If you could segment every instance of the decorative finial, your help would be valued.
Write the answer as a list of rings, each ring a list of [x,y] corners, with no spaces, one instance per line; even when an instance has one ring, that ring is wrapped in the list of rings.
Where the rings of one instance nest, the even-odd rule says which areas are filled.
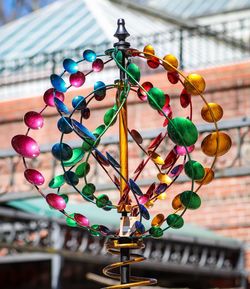
[[[126,29],[125,26],[125,20],[120,18],[117,22],[117,29],[114,35],[119,41],[115,43],[114,42],[114,47],[118,47],[121,50],[125,49],[130,47],[130,43],[128,42],[126,42],[126,38],[130,36],[130,35]]]

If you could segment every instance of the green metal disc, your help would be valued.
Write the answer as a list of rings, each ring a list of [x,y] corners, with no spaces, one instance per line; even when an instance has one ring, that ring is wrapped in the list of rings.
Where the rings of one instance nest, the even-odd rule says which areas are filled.
[[[82,145],[82,150],[85,152],[87,152],[93,149],[93,145],[95,142],[94,140],[90,139],[86,140],[88,141],[85,140]],[[100,142],[100,138],[94,146],[95,149],[99,144]],[[94,134],[97,138],[99,136],[95,134]]]
[[[121,103],[124,99],[125,98],[127,98],[127,93],[124,92],[126,91],[122,90],[120,94],[120,97],[119,98]]]
[[[195,192],[189,191],[185,191],[180,194],[180,199],[182,204],[189,209],[197,209],[199,208],[201,204],[201,200],[199,196]]]
[[[104,131],[106,127],[103,123],[102,125],[98,126],[93,132],[94,135],[96,135],[100,136]]]
[[[68,195],[64,194],[60,194],[60,195],[64,200],[66,204],[68,203],[69,199]]]
[[[99,232],[98,231],[100,227],[99,225],[92,225],[90,229],[90,234],[93,236],[97,236],[97,237],[101,236],[101,233]],[[95,230],[97,231],[94,231]]]
[[[198,162],[193,160],[189,160],[185,165],[184,167],[186,175],[192,179],[197,180],[199,180],[203,178],[205,174],[205,170],[202,165]]]
[[[164,92],[160,89],[156,87],[152,87],[148,92],[149,96],[148,97],[148,101],[150,105],[153,109],[159,110],[159,106],[161,108],[165,105],[166,99]],[[158,103],[158,107],[157,105]]]
[[[77,225],[76,221],[72,219],[67,217],[66,220],[66,224],[71,227],[77,227]],[[69,215],[71,216],[70,217],[74,218],[74,213]]]
[[[95,230],[99,230],[100,226],[96,224],[92,225],[91,228]]]
[[[166,221],[168,225],[172,228],[178,229],[182,227],[183,227],[184,223],[184,221],[182,217],[176,214],[171,214],[167,217]]]
[[[61,187],[65,182],[64,176],[63,175],[59,175],[57,176],[56,176],[52,179],[51,180],[48,185],[49,187],[53,189]]]
[[[136,84],[136,80],[138,83],[140,80],[140,69],[136,64],[132,63],[130,63],[127,67],[127,71],[132,75],[135,80],[133,80],[128,74],[128,78],[131,83],[132,84]]]
[[[106,203],[108,204],[104,207],[103,206],[103,210],[108,211],[112,210],[113,206],[112,202],[110,200]]]
[[[84,151],[80,148],[74,148],[73,150],[73,154],[71,158],[69,160],[65,161],[63,161],[63,165],[66,167],[70,167],[78,163],[82,159],[84,155]]]
[[[105,51],[105,55],[107,55],[111,56],[114,51],[114,48],[110,48],[106,50]]]
[[[111,125],[113,125],[116,121],[117,117],[114,118],[114,120],[113,118],[114,117],[117,111],[118,110],[116,110],[113,108],[109,109],[108,109],[105,114],[104,117],[104,122],[106,126]],[[113,119],[113,120],[112,122],[112,118]]]
[[[151,236],[155,238],[159,238],[163,236],[163,230],[159,227],[154,226],[150,228],[149,232]]]
[[[93,195],[95,192],[96,188],[94,184],[90,183],[89,183],[85,185],[82,190],[81,194],[85,200],[90,201],[94,199]]]
[[[194,145],[198,138],[198,131],[196,127],[191,120],[181,117],[176,117],[170,121],[167,128],[170,139],[176,144],[182,146],[189,146]]]
[[[81,178],[85,176],[89,173],[90,169],[90,167],[89,163],[85,162],[84,162],[79,165],[77,167],[75,172],[78,177]]]
[[[123,54],[121,50],[118,50],[115,56],[117,61],[121,64],[122,64],[123,58]]]
[[[96,200],[96,203],[97,207],[102,208],[104,207],[108,204],[109,200],[108,196],[104,194],[102,194],[98,196]]]

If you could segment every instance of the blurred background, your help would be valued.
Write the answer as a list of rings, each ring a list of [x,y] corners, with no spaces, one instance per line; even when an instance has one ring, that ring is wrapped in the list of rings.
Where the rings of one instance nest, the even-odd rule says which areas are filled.
[[[171,53],[179,59],[180,67],[185,73],[196,72],[204,76],[207,84],[205,94],[207,101],[219,103],[224,109],[223,120],[219,122],[219,128],[231,136],[233,143],[231,151],[220,159],[216,165],[216,178],[211,184],[201,189],[202,206],[199,210],[185,213],[185,227],[179,230],[168,230],[162,239],[147,239],[144,254],[149,260],[133,268],[133,274],[158,278],[157,288],[250,288],[250,75],[250,0],[105,0],[1,0],[0,5],[0,225],[0,289],[61,289],[100,288],[101,272],[104,265],[116,260],[107,254],[104,247],[104,239],[97,238],[79,229],[66,226],[65,220],[48,206],[24,179],[22,162],[11,148],[10,141],[14,135],[26,132],[22,116],[29,110],[39,111],[43,104],[43,92],[50,87],[49,74],[62,72],[62,60],[68,57],[78,60],[82,57],[83,50],[89,48],[101,53],[107,49],[113,47],[117,18],[125,18],[131,46],[140,50],[147,44],[152,44],[158,57]],[[41,155],[31,165],[42,171],[48,181],[60,170],[60,166],[52,157],[50,151],[52,145],[57,142],[60,136],[56,124],[59,117],[51,107],[45,114],[45,128],[33,134],[41,145]],[[146,105],[132,95],[128,102],[130,128],[138,129],[148,144],[163,129],[156,112],[149,109],[145,112]],[[140,62],[143,80],[151,81],[170,95],[174,116],[184,113],[179,102],[180,87],[169,84],[166,73],[160,69],[153,69]],[[64,192],[69,194],[72,201],[72,210],[86,213],[93,223],[103,223],[115,228],[120,224],[116,213],[100,211],[87,204],[67,186]],[[109,65],[103,73],[90,75],[83,88],[68,93],[65,102],[70,104],[73,94],[86,95],[96,80],[111,82],[119,76],[114,65]],[[97,191],[107,193],[115,198],[115,192],[109,181],[103,178],[100,169],[93,162],[91,166],[90,179],[97,184]],[[152,211],[170,211],[172,197],[188,186],[189,182],[185,176],[181,176],[170,193]],[[200,116],[202,101],[197,97],[193,97],[193,117],[203,138],[213,127],[205,123]],[[95,107],[88,125],[93,129],[100,123],[99,119],[114,100],[107,98]],[[117,134],[117,127],[112,127],[108,137],[103,139],[99,149],[109,146],[114,155],[119,156]],[[147,169],[138,183],[143,188],[152,183],[152,171]],[[139,162],[143,155],[130,148],[130,158]],[[81,145],[80,141],[72,138],[71,145],[76,148]],[[199,160],[209,164],[210,160],[203,156]],[[167,142],[164,151],[169,151],[170,146]]]

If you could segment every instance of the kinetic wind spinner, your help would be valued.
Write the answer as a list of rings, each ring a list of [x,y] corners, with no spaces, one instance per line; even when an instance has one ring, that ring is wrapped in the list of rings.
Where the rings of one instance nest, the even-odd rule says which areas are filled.
[[[160,238],[168,228],[180,228],[184,225],[183,215],[187,209],[197,209],[202,205],[198,192],[202,185],[210,183],[214,177],[214,167],[217,157],[225,154],[231,148],[231,141],[228,135],[218,130],[217,122],[223,117],[223,110],[219,104],[207,102],[202,94],[205,88],[205,81],[199,74],[191,74],[186,77],[178,68],[178,61],[175,56],[169,54],[162,58],[155,55],[155,51],[151,45],[146,45],[143,51],[132,49],[126,39],[129,35],[125,28],[125,21],[119,18],[117,31],[114,36],[120,40],[110,49],[106,50],[104,55],[97,55],[93,50],[84,50],[83,58],[78,61],[66,58],[63,62],[63,71],[61,75],[52,74],[50,78],[52,87],[45,92],[44,97],[45,107],[39,112],[30,111],[25,114],[24,121],[28,128],[25,135],[16,135],[12,140],[12,145],[16,152],[22,156],[25,169],[24,176],[46,200],[49,206],[65,215],[67,224],[71,226],[77,226],[87,230],[94,236],[107,236],[107,248],[110,252],[121,256],[121,261],[104,268],[104,273],[112,278],[121,280],[121,284],[105,288],[127,288],[142,285],[149,285],[157,283],[155,279],[130,276],[130,264],[143,261],[144,257],[137,254],[130,254],[130,250],[143,248],[143,239],[149,237]],[[46,181],[40,172],[27,165],[26,158],[31,159],[37,158],[40,152],[38,143],[28,135],[30,130],[43,128],[43,112],[49,107],[55,107],[60,115],[57,126],[61,134],[60,141],[52,146],[52,154],[61,164],[62,174],[54,177],[48,184],[52,191],[46,195],[39,187]],[[165,132],[160,134],[152,141],[148,147],[143,147],[143,138],[137,130],[129,130],[127,122],[127,108],[126,103],[131,91],[136,92],[140,100],[149,104],[150,108],[159,112],[160,116],[164,121]],[[169,96],[148,81],[140,84],[140,69],[133,61],[138,57],[144,59],[150,68],[156,69],[161,66],[167,71],[167,78],[171,84],[181,83],[183,87],[180,97],[181,107],[189,109],[189,117],[172,117],[172,113]],[[65,183],[73,187],[75,191],[81,195],[84,200],[98,207],[104,214],[111,210],[117,210],[121,215],[121,223],[120,228],[116,233],[102,224],[90,224],[87,216],[88,212],[71,214],[67,212],[68,195],[61,194],[60,190]],[[94,90],[86,96],[75,96],[72,100],[73,109],[69,109],[64,103],[64,94],[72,87],[81,87],[90,73],[101,72],[109,61],[114,61],[120,71],[120,79],[111,84],[106,85],[101,81],[97,81],[94,85]],[[195,144],[198,138],[198,131],[192,120],[192,96],[200,96],[204,103],[201,112],[202,117],[206,122],[214,123],[214,131],[206,136],[202,141],[201,148],[204,154],[212,158],[211,166],[205,168],[198,162],[191,158],[191,153],[195,148]],[[145,228],[143,221],[151,219],[150,209],[158,199],[164,199],[165,194],[183,171],[191,180],[191,188],[180,193],[174,197],[172,204],[173,212],[166,216],[164,211],[152,217],[151,227]],[[91,169],[89,163],[90,157],[94,159],[106,173],[120,193],[120,201],[114,204],[108,195],[96,193],[95,184],[88,182],[88,174]],[[95,100],[100,101],[104,99],[108,90],[116,90],[116,98],[114,102],[114,106],[108,109],[103,117],[103,122],[94,131],[90,131],[84,124],[84,120],[90,117],[89,104]],[[114,124],[119,117],[119,131],[120,163],[109,152],[100,151],[97,146],[109,128]],[[144,159],[138,166],[133,175],[129,177],[128,162],[128,133],[145,155]],[[148,162],[153,162],[157,170],[156,181],[144,191],[138,186],[137,181]],[[172,141],[172,149],[164,158],[156,152],[166,137]],[[72,148],[66,143],[65,137],[69,134],[73,134],[83,140],[82,147]],[[86,74],[78,70],[78,64],[84,61],[92,63],[92,69]],[[79,179],[83,179],[84,185],[79,187]],[[120,266],[120,274],[113,271]],[[80,112],[79,120],[74,112]],[[111,168],[116,176],[109,172]]]

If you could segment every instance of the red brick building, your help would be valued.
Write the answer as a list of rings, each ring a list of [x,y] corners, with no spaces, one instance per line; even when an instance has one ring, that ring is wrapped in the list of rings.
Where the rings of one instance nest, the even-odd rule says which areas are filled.
[[[219,158],[216,168],[216,178],[211,184],[202,187],[200,193],[202,200],[202,205],[200,209],[195,211],[188,211],[185,215],[185,221],[211,230],[222,236],[231,237],[244,242],[245,265],[243,270],[250,284],[250,223],[248,219],[250,215],[250,156],[250,100],[249,96],[250,90],[250,54],[249,43],[244,42],[245,38],[240,39],[234,39],[219,33],[212,41],[218,42],[218,52],[221,48],[219,43],[223,43],[222,49],[227,46],[243,53],[239,60],[233,54],[230,60],[221,58],[223,65],[217,65],[216,59],[205,68],[196,67],[191,69],[192,65],[184,67],[184,74],[188,74],[192,71],[200,74],[206,79],[206,86],[205,97],[208,102],[215,102],[220,104],[224,110],[223,120],[219,122],[219,128],[230,135],[233,143],[231,151],[224,156]],[[39,65],[32,70],[32,64],[28,63],[28,71],[20,69],[20,73],[3,72],[3,84],[1,92],[5,98],[0,104],[0,133],[1,137],[0,152],[0,166],[1,170],[0,181],[2,194],[0,199],[3,210],[12,205],[10,201],[34,197],[37,193],[23,180],[22,164],[10,148],[10,141],[14,134],[26,132],[23,122],[23,115],[28,111],[32,110],[39,111],[44,104],[41,94],[29,92],[29,97],[19,97],[8,99],[8,88],[13,96],[12,88],[16,85],[20,93],[28,87],[40,86],[44,86],[44,76],[39,74]],[[142,103],[134,93],[128,98],[129,125],[131,129],[135,128],[150,139],[162,129],[162,121],[157,112],[149,108],[148,103]],[[59,133],[56,126],[58,115],[52,107],[46,112],[45,125],[43,129],[33,134],[41,145],[43,153],[38,161],[34,163],[35,167],[41,168],[49,182],[52,171],[58,171],[58,166],[54,164],[49,153],[49,147],[59,139]],[[150,81],[170,95],[174,116],[185,115],[186,111],[181,108],[179,103],[180,85],[173,85],[168,82],[166,74],[163,70],[148,71],[143,63],[139,62],[143,72],[141,81],[146,80]],[[99,123],[106,110],[114,104],[114,97],[113,93],[109,93],[105,100],[92,106],[91,120],[85,123],[90,129],[94,129]],[[152,213],[163,210],[170,211],[172,197],[190,185],[188,181],[184,176],[176,184],[165,200],[160,201],[158,205],[152,209]],[[203,105],[202,100],[197,96],[192,97],[193,105],[193,118],[201,133],[199,143],[212,127],[205,124],[200,115],[200,110]],[[114,193],[106,180],[102,181],[102,175],[93,165],[92,179],[99,183],[99,191],[108,190]],[[211,37],[210,30],[201,33],[196,26],[196,30],[180,30],[184,38],[193,32],[193,40],[198,39],[202,40]],[[111,142],[111,150],[118,156],[115,138],[118,127],[113,126],[104,142]],[[70,106],[72,97],[77,94],[84,95],[92,89],[87,83],[84,88],[66,94],[65,103]],[[141,184],[142,188],[150,183],[152,179],[151,168],[144,172]],[[138,162],[141,156],[130,144],[130,158]],[[210,160],[203,156],[198,147],[195,156],[204,163],[209,164]],[[49,67],[44,66],[43,73],[49,75]],[[156,47],[162,47],[163,43],[156,39]],[[73,136],[70,140],[76,147],[78,143]],[[62,52],[52,59],[62,59]],[[114,71],[112,67],[108,71],[109,78]],[[6,60],[3,64],[10,64],[11,60]],[[182,42],[184,49],[189,44]],[[74,201],[79,197],[71,196]],[[186,57],[186,51],[180,57]],[[139,49],[144,48],[139,42]],[[246,283],[238,286],[246,287]],[[70,52],[77,54],[78,50]],[[192,48],[196,44],[191,42]],[[166,151],[170,145],[166,144]],[[58,64],[54,69],[58,70]],[[34,77],[34,81],[29,80]],[[198,54],[194,56],[199,58]]]

